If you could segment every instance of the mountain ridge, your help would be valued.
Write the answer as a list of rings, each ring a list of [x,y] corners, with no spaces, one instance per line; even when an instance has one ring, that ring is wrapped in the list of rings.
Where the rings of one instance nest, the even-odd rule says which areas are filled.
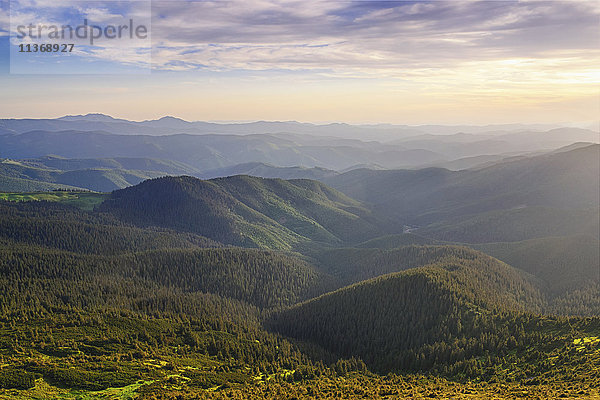
[[[136,186],[116,191],[100,207],[101,211],[110,212],[130,222],[135,222],[145,225],[151,224],[190,231],[226,243],[254,247],[265,247],[291,249],[311,238],[317,242],[336,243],[366,235],[376,229],[369,221],[369,213],[357,202],[315,181],[298,180],[290,181],[240,176],[205,181],[191,177],[166,177],[146,181]]]

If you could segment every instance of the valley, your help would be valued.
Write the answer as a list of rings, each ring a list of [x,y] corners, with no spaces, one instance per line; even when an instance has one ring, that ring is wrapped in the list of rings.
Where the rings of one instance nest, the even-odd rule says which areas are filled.
[[[0,352],[0,399],[55,398],[217,399],[346,398],[528,398],[597,398],[600,378],[600,304],[598,144],[591,143],[497,159],[456,171],[436,166],[393,168],[380,160],[385,167],[364,168],[359,153],[338,153],[355,160],[358,167],[343,171],[344,162],[283,164],[272,157],[287,157],[287,151],[254,155],[264,138],[241,136],[234,141],[246,162],[218,167],[197,145],[189,155],[169,161],[162,151],[123,154],[79,151],[84,157],[73,158],[65,147],[52,156],[19,147],[20,133],[5,133],[0,162]],[[109,149],[127,138],[136,141],[137,135],[53,132],[59,135],[83,135],[87,144],[108,136],[96,149]],[[329,138],[304,137],[303,141],[320,141],[320,154]],[[266,139],[270,144],[289,141],[278,134]],[[302,144],[293,156],[308,159]],[[213,144],[234,139],[215,135]],[[183,140],[209,139],[187,133]],[[431,144],[429,135],[413,142]],[[161,126],[187,124],[166,120]],[[124,128],[128,122],[106,121]],[[462,135],[447,140],[472,140]]]
[[[600,2],[587,0],[529,1],[469,1],[175,0],[97,1],[0,0],[0,400],[600,400]]]

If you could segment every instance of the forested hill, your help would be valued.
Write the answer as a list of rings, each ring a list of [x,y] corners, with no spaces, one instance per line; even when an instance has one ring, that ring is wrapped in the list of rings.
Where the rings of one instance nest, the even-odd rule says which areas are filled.
[[[0,160],[0,191],[22,191],[45,190],[58,188],[85,189],[103,192],[107,192],[140,183],[144,180],[174,173],[181,174],[187,172],[182,169],[176,170],[177,164],[173,167],[166,161],[161,164],[160,160],[132,159],[126,159],[119,162],[113,159],[83,160],[73,160],[54,157],[44,157],[39,159],[19,160]],[[126,165],[146,167],[150,170],[129,170],[120,168],[121,163]],[[67,168],[87,167],[89,164],[90,168],[72,169]],[[53,166],[65,168],[64,170],[57,169]],[[154,170],[162,167],[164,170]]]
[[[72,192],[7,194],[5,198],[27,203],[0,202],[0,342],[0,398],[55,398],[105,390],[95,395],[115,398],[134,393],[142,398],[214,397],[219,398],[268,398],[282,398],[291,390],[301,399],[307,394],[326,392],[339,399],[339,388],[353,391],[347,398],[394,395],[392,385],[418,376],[385,377],[371,372],[424,373],[444,388],[417,392],[422,396],[440,395],[470,379],[486,385],[484,399],[494,392],[535,388],[539,393],[595,394],[593,384],[599,380],[597,341],[600,326],[597,282],[581,284],[591,280],[597,239],[588,237],[481,245],[483,249],[515,264],[530,274],[473,249],[448,245],[416,234],[388,235],[362,204],[316,181],[284,180],[237,176],[206,181],[188,177],[154,179],[110,194]],[[299,252],[233,247],[226,244],[295,250]],[[549,310],[569,317],[542,316]],[[567,269],[579,275],[569,281]],[[384,380],[385,391],[373,388]],[[416,388],[430,385],[418,381]]]
[[[528,272],[544,280],[548,284],[548,288],[554,293],[560,293],[561,291],[582,289],[591,283],[600,283],[600,241],[596,238],[588,236],[573,236],[569,237],[550,237],[519,242],[490,243],[472,246],[515,267]]]
[[[439,264],[452,271],[455,276],[461,271],[462,286],[469,287],[476,287],[480,290],[495,291],[494,297],[498,299],[503,298],[502,304],[512,304],[514,308],[539,310],[539,281],[526,274],[503,263],[498,260],[478,251],[469,248],[457,246],[410,245],[388,250],[369,248],[346,248],[330,249],[319,252],[315,258],[316,264],[324,271],[338,278],[342,285],[347,285],[387,274],[425,266],[433,264]],[[473,284],[480,279],[486,280],[486,284]],[[456,263],[463,266],[460,269],[453,267]],[[523,291],[516,295],[513,290]],[[483,297],[482,291],[478,296]],[[504,296],[514,296],[509,298]]]
[[[589,146],[522,159],[510,160],[481,169],[454,172],[437,168],[414,170],[396,170],[378,171],[361,169],[325,179],[326,183],[352,197],[374,205],[381,214],[420,225],[476,215],[501,210],[525,209],[530,226],[539,223],[527,208],[534,210],[543,207],[564,220],[570,210],[584,210],[595,209],[596,216],[600,193],[598,177],[600,158],[600,145]],[[450,239],[438,234],[444,240],[463,240],[457,237]],[[588,213],[586,218],[594,218],[593,210]],[[533,237],[526,235],[516,240],[521,240]],[[547,219],[541,222],[550,223]]]
[[[143,229],[126,224],[107,214],[86,212],[63,204],[38,201],[34,202],[14,203],[0,202],[0,239],[12,245],[43,247],[84,254],[112,255],[140,251],[172,248],[221,247],[221,244],[196,234],[186,233],[165,229]]]
[[[560,352],[563,344],[551,342],[557,332],[568,332],[572,327],[564,320],[540,317],[535,313],[523,312],[523,307],[530,308],[542,303],[542,297],[535,284],[525,275],[498,261],[477,253],[456,248],[445,248],[446,256],[440,257],[440,249],[431,248],[432,263],[421,267],[377,277],[336,291],[297,305],[272,317],[271,326],[281,333],[306,341],[314,342],[341,357],[361,357],[369,367],[379,372],[428,370],[468,376],[494,374],[516,362],[521,357],[535,363],[544,362],[547,356],[534,350],[542,343],[552,343],[544,350]]]
[[[160,226],[199,234],[226,244],[277,249],[290,249],[312,241],[333,244],[363,240],[375,235],[376,225],[368,210],[358,202],[316,181],[268,179],[245,176],[237,176],[206,181],[185,177],[166,177],[146,181],[136,186],[116,191],[100,207],[100,211],[111,213],[122,220],[142,226]]]

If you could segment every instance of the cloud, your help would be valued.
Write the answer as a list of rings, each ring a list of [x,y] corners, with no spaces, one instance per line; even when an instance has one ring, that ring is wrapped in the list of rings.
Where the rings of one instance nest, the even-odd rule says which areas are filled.
[[[37,43],[38,44],[73,43],[74,47],[68,58],[60,59],[61,66],[66,71],[85,71],[85,68],[75,68],[81,65],[89,67],[91,62],[98,62],[107,74],[113,66],[118,71],[120,66],[136,66],[150,70],[151,52],[150,32],[151,28],[151,1],[111,1],[107,2],[72,0],[63,0],[59,2],[48,0],[11,0],[9,22],[0,15],[0,26],[5,26],[11,37],[11,68],[22,72],[24,66],[34,62],[39,64],[50,63],[55,64],[56,54],[49,58],[44,54],[22,54],[16,50],[19,44]],[[131,19],[133,27],[146,24],[148,33],[144,39],[129,35],[129,31],[134,31],[129,27],[121,33],[117,34],[117,27],[128,25]],[[112,26],[107,35],[103,33],[108,26]],[[84,24],[91,28],[79,30]],[[71,64],[70,70],[63,66]]]
[[[558,76],[552,67],[559,64],[571,77],[582,76],[587,83],[600,59],[599,33],[600,3],[588,1],[411,1],[370,1],[284,0],[276,1],[260,0],[202,1],[169,0],[153,2],[152,7],[152,61],[155,69],[176,71],[189,70],[218,71],[309,71],[329,77],[389,77],[399,79],[424,79],[427,75],[459,78],[468,74],[495,76],[519,82],[535,80],[535,68],[544,69],[537,78],[554,80]],[[57,18],[65,15],[65,6],[78,9],[77,18],[86,17],[98,23],[109,23],[125,17],[143,15],[145,1],[126,2],[130,6],[123,8],[123,2],[91,2],[71,0],[20,0],[27,12],[13,15],[14,20],[32,19],[31,10],[36,10],[41,21],[51,20],[54,9]],[[137,63],[147,54],[147,47],[137,47],[130,43],[107,44],[86,52],[87,56],[112,62]]]
[[[168,68],[175,60],[191,68],[228,69],[323,69],[342,72],[361,70],[366,72],[384,70],[393,74],[394,70],[440,66],[450,67],[475,60],[486,61],[521,58],[546,58],[548,52],[565,51],[598,57],[598,6],[591,2],[501,2],[487,1],[383,2],[279,1],[250,0],[243,2],[159,2],[154,7],[153,37],[156,45],[152,60],[158,68]]]

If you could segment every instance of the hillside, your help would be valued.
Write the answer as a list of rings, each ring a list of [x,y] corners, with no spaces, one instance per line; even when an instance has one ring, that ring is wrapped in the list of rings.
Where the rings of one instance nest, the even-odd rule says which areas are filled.
[[[530,276],[482,253],[464,247],[452,246],[427,246],[411,245],[390,250],[372,249],[335,249],[322,251],[316,258],[317,265],[326,272],[339,279],[342,285],[346,285],[397,272],[434,265],[440,265],[451,272],[449,280],[459,279],[461,290],[480,290],[472,295],[480,300],[488,298],[512,309],[525,309],[541,311],[544,301],[544,296],[538,281]]]
[[[66,185],[45,182],[28,179],[18,178],[7,176],[0,176],[0,192],[25,192],[46,191],[50,191],[60,189],[79,190],[82,189]]]
[[[364,170],[356,170],[324,180],[326,183],[354,198],[376,205],[381,208],[388,207],[392,215],[405,216],[412,212],[430,216],[434,213],[438,216],[464,215],[494,210],[500,207],[506,209],[522,206],[540,206],[576,208],[591,207],[598,203],[598,191],[597,172],[600,165],[600,145],[592,145],[583,148],[501,163],[480,170],[451,171],[433,168],[417,170],[390,170],[386,171]]]
[[[368,248],[391,249],[411,245],[424,245],[445,244],[442,242],[410,233],[403,233],[401,234],[396,234],[380,236],[358,244],[354,247],[361,248]]]
[[[436,245],[437,241],[411,233],[389,236],[364,205],[316,181],[268,179],[236,176],[205,181],[189,177],[158,178],[109,194],[82,192],[14,193],[0,196],[14,202],[0,202],[0,387],[0,399],[93,396],[116,398],[135,395],[141,398],[264,398],[332,396],[383,398],[396,395],[430,397],[461,396],[466,389],[475,399],[533,392],[548,397],[594,395],[598,374],[598,284],[572,289],[589,276],[594,238],[561,239],[565,246],[551,242],[483,245],[492,253],[518,264],[537,254],[546,265],[519,264],[536,277],[467,247]],[[579,253],[581,262],[570,276],[561,267]],[[223,246],[237,241],[246,246],[297,250],[301,253]],[[539,316],[550,311],[567,315],[588,315],[592,318]],[[571,243],[575,253],[566,253]],[[356,243],[359,248],[341,247]]]
[[[487,254],[536,277],[536,286],[544,296],[543,313],[548,314],[571,315],[585,315],[590,316],[600,314],[600,299],[597,294],[600,283],[600,244],[596,236],[579,236],[545,237],[521,241],[469,244],[461,244]],[[443,249],[450,245],[454,248],[462,243],[443,242],[409,233],[383,236],[358,244],[353,248],[341,248],[325,250],[313,254],[314,262],[324,270],[340,279],[342,283],[347,284],[389,273],[396,272],[424,265],[431,262],[440,253],[426,249]],[[507,226],[526,226],[526,221],[509,221],[505,222]],[[578,222],[583,227],[587,222],[583,218],[571,224],[574,228]],[[559,231],[554,227],[550,227],[546,233]],[[479,238],[486,237],[483,227]],[[478,231],[466,230],[463,232],[478,233]],[[499,224],[488,224],[496,229]],[[457,231],[455,237],[462,237]],[[513,231],[512,239],[516,237]]]
[[[312,241],[335,244],[359,239],[373,233],[375,229],[367,210],[357,202],[317,182],[300,180],[292,181],[274,180],[242,176],[204,181],[190,177],[162,178],[147,181],[137,186],[117,191],[101,205],[100,210],[114,214],[123,220],[143,226],[156,225],[200,234],[223,243],[254,247],[289,249]]]
[[[225,177],[237,175],[247,175],[266,178],[295,179],[308,179],[319,180],[323,178],[333,176],[337,174],[335,171],[317,167],[310,168],[300,167],[279,167],[265,163],[255,162],[242,164],[205,171],[198,175],[204,179],[210,179],[220,177]]]
[[[528,364],[544,363],[546,356],[538,357],[535,349],[542,343],[550,343],[544,352],[559,354],[565,343],[554,342],[557,336],[552,331],[568,337],[571,327],[564,321],[523,313],[523,304],[533,305],[540,300],[540,294],[524,275],[503,264],[472,252],[468,258],[458,253],[441,258],[429,265],[379,277],[350,286],[292,307],[274,316],[270,323],[277,331],[303,341],[311,341],[342,357],[361,357],[368,367],[380,372],[432,370],[445,373],[484,376],[486,370],[509,374],[530,373],[509,368],[511,361],[523,366],[519,360],[529,359]],[[573,329],[596,330],[597,319],[592,326],[580,325]]]
[[[521,207],[505,210],[496,210],[468,216],[450,218],[439,222],[434,222],[422,228],[416,229],[415,233],[437,240],[476,243],[520,241],[530,239],[557,236],[588,235],[596,238],[600,233],[600,214],[598,208],[572,209],[534,206],[530,207]]]
[[[58,188],[86,189],[101,192],[108,192],[136,184],[148,179],[165,175],[167,173],[160,171],[147,171],[97,168],[66,170],[53,169],[45,165],[40,161],[22,161],[6,160],[0,163],[0,191],[24,191],[47,190]],[[67,159],[49,163],[51,165],[61,166],[69,168]],[[75,167],[82,163],[76,163],[69,167]],[[57,161],[57,159],[46,158],[46,160]],[[90,164],[97,164],[91,161]]]
[[[144,158],[93,158],[89,159],[67,158],[55,156],[47,156],[43,157],[30,159],[21,159],[16,162],[22,165],[44,169],[53,169],[65,171],[71,171],[89,169],[105,169],[128,170],[147,171],[160,172],[164,174],[172,175],[193,174],[199,172],[193,168],[184,164],[167,160]]]
[[[317,167],[335,170],[341,170],[357,164],[375,163],[390,168],[410,167],[445,160],[444,156],[434,152],[420,149],[413,149],[374,142],[367,142],[353,140],[312,137],[310,142],[301,141],[293,135],[279,134],[256,134],[249,132],[243,135],[229,134],[205,134],[199,135],[178,133],[167,136],[149,136],[141,134],[128,135],[114,134],[101,130],[64,130],[60,131],[32,130],[12,135],[0,135],[0,157],[14,159],[40,158],[50,154],[66,158],[80,159],[85,158],[144,158],[169,160],[184,164],[200,171],[205,171],[242,164],[258,162],[281,166],[294,166]]]
[[[352,197],[372,205],[378,215],[391,221],[390,225],[415,225],[423,227],[419,234],[446,241],[480,242],[521,240],[544,236],[583,234],[598,235],[598,209],[600,188],[597,177],[600,166],[600,145],[590,145],[585,147],[527,158],[511,160],[478,170],[451,171],[433,168],[417,170],[392,170],[386,171],[356,170],[323,180],[328,184]]]
[[[556,292],[581,288],[587,283],[600,280],[600,272],[599,268],[600,262],[599,254],[600,250],[600,243],[598,239],[590,236],[568,236],[566,237],[550,237],[517,242],[489,243],[471,246],[503,261],[515,267],[528,272],[542,279],[548,283],[550,290]]]
[[[187,309],[192,305],[177,305],[177,297],[200,297],[205,292],[236,300],[262,308],[268,308],[292,304],[319,294],[332,287],[330,280],[296,257],[249,249],[166,249],[124,254],[115,256],[94,256],[28,246],[11,246],[0,251],[1,264],[2,290],[6,297],[0,305],[3,314],[10,313],[29,312],[26,298],[41,287],[46,288],[42,293],[34,293],[37,301],[34,311],[43,311],[45,307],[56,307],[69,306],[79,309],[121,308],[140,312],[146,303],[156,311],[176,311],[178,306]],[[167,299],[169,305],[158,303],[157,295],[173,292],[173,298]],[[6,282],[23,281],[20,288],[8,287]]]
[[[145,230],[124,224],[109,216],[88,213],[64,204],[35,201],[31,202],[9,203],[0,202],[0,238],[11,244],[49,248],[84,254],[109,254],[113,255],[138,251],[173,248],[220,247],[218,243],[198,235],[181,233],[167,230]]]

